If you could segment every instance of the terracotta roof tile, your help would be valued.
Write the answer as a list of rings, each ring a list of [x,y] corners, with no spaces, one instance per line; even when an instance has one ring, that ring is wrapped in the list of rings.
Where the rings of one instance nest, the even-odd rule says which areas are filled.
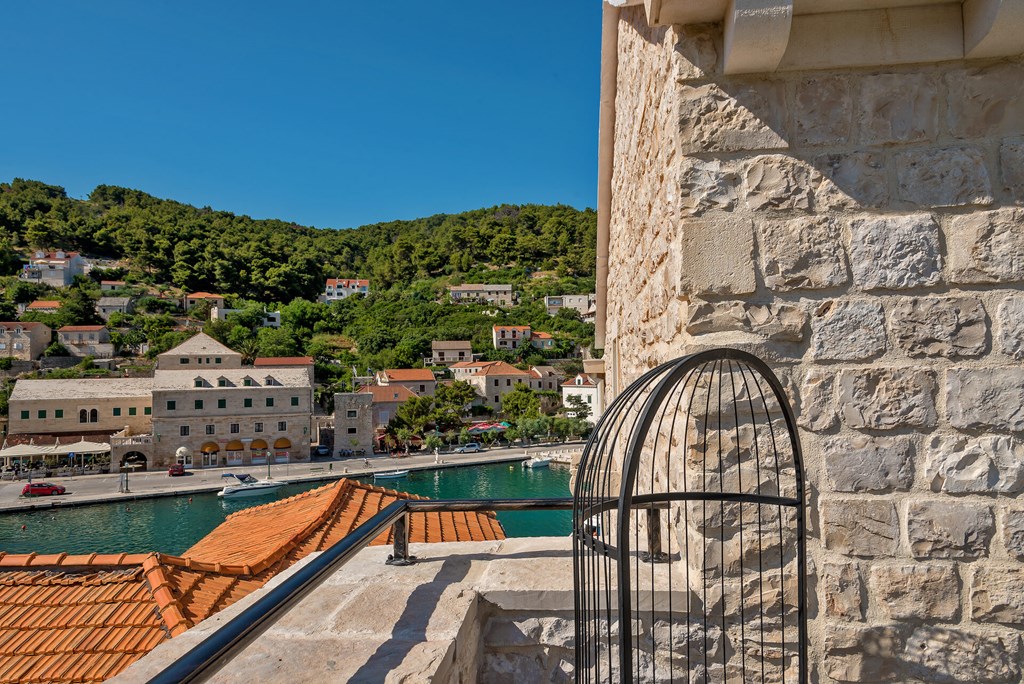
[[[431,382],[435,381],[435,376],[431,370],[423,368],[418,369],[388,369],[383,372],[389,381],[400,382]]]

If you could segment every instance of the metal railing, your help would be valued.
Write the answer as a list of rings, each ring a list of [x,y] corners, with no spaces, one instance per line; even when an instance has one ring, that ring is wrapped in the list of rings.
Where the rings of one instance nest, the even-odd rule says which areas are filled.
[[[348,535],[300,568],[250,606],[149,680],[149,684],[173,684],[202,681],[210,677],[268,628],[281,616],[390,527],[394,527],[393,553],[388,557],[388,564],[402,566],[415,562],[415,558],[409,555],[408,514],[416,512],[467,512],[523,510],[570,510],[573,505],[572,497],[543,499],[451,500],[399,500],[389,505]]]

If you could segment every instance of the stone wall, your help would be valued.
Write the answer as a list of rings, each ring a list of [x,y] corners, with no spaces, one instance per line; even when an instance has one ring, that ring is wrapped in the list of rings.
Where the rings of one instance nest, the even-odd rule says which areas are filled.
[[[1024,480],[1024,291],[1024,64],[1019,60],[727,77],[719,69],[721,27],[648,28],[642,8],[626,8],[620,27],[606,355],[610,399],[653,365],[690,352],[723,345],[749,350],[770,362],[786,384],[799,415],[809,489],[812,660],[820,681],[1020,682],[1024,611]]]

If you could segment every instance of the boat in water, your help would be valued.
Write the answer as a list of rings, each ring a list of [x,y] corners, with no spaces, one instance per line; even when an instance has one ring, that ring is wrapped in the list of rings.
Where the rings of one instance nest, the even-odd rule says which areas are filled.
[[[379,480],[398,479],[406,476],[410,472],[407,470],[396,470],[398,471],[378,472],[373,474],[374,480]]]
[[[546,457],[533,457],[522,462],[523,469],[524,468],[536,469],[549,467],[552,458]]]
[[[222,475],[223,488],[217,495],[226,498],[236,498],[258,496],[273,493],[285,485],[285,482],[274,482],[263,480],[259,480],[248,474],[237,475],[226,473]]]

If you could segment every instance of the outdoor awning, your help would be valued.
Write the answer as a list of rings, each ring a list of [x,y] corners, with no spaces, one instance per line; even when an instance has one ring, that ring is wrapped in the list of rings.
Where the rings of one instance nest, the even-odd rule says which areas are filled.
[[[0,458],[17,458],[37,456],[42,456],[52,453],[51,447],[29,444],[20,444],[0,450]]]
[[[50,447],[46,447],[47,451],[45,453],[53,455],[86,454],[104,453],[109,452],[111,448],[109,444],[81,440],[78,442],[67,444],[58,444]]]

